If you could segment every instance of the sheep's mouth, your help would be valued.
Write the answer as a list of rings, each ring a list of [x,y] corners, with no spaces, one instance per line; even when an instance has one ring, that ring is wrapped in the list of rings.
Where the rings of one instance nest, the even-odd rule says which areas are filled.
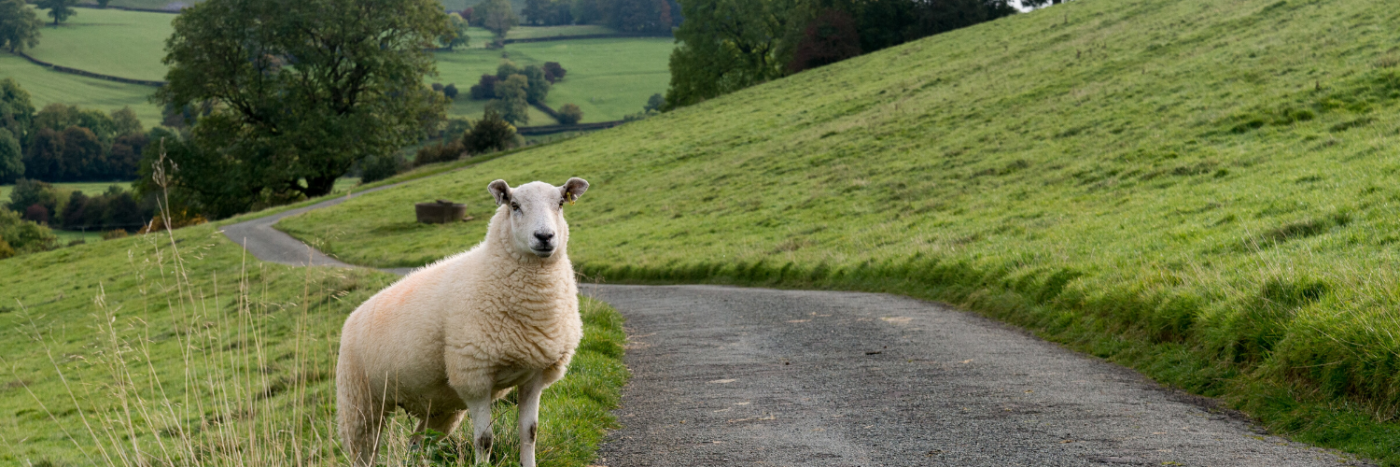
[[[534,254],[539,257],[544,258],[550,257],[554,253],[555,249],[553,246],[546,245],[544,246],[532,247],[531,249]]]

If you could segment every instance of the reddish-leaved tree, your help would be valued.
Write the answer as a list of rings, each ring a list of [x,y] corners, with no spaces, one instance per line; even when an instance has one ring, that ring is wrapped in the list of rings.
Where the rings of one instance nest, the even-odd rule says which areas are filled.
[[[810,22],[804,32],[803,37],[796,50],[793,59],[788,65],[789,71],[793,73],[838,62],[861,54],[860,36],[855,23],[848,12],[829,8]]]

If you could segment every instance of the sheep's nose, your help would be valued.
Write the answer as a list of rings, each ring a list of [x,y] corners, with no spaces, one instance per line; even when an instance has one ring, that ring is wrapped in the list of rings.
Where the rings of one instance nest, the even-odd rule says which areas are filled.
[[[542,243],[547,244],[554,238],[555,234],[551,232],[537,232],[533,235]]]

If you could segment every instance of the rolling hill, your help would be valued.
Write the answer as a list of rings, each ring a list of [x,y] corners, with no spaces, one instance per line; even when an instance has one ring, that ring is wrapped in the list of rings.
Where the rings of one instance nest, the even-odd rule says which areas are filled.
[[[466,248],[485,233],[482,221],[432,227],[414,223],[411,203],[446,198],[469,203],[469,214],[483,220],[493,209],[484,186],[497,177],[514,183],[582,176],[595,185],[571,212],[573,260],[589,277],[634,282],[704,282],[889,291],[955,303],[1028,328],[1046,338],[1136,368],[1166,384],[1226,400],[1281,433],[1400,464],[1400,335],[1397,245],[1400,240],[1400,153],[1400,29],[1400,10],[1360,0],[1125,1],[1081,0],[925,39],[810,71],[623,127],[520,153],[285,220],[279,226],[348,262],[378,266],[417,266]]]

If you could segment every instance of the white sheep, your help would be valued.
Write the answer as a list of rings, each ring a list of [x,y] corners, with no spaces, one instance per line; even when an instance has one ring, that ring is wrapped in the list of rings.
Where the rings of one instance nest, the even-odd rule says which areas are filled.
[[[418,270],[370,298],[348,317],[342,332],[336,383],[339,423],[344,448],[355,466],[373,466],[385,418],[398,406],[419,419],[418,434],[428,429],[451,434],[469,410],[477,464],[487,463],[492,444],[491,402],[518,387],[520,465],[532,467],[541,390],[563,377],[582,336],[575,277],[566,250],[569,233],[561,208],[581,196],[590,185],[583,179],[572,178],[559,188],[537,181],[512,189],[501,179],[488,185],[499,207],[490,222],[485,240],[470,250]]]

